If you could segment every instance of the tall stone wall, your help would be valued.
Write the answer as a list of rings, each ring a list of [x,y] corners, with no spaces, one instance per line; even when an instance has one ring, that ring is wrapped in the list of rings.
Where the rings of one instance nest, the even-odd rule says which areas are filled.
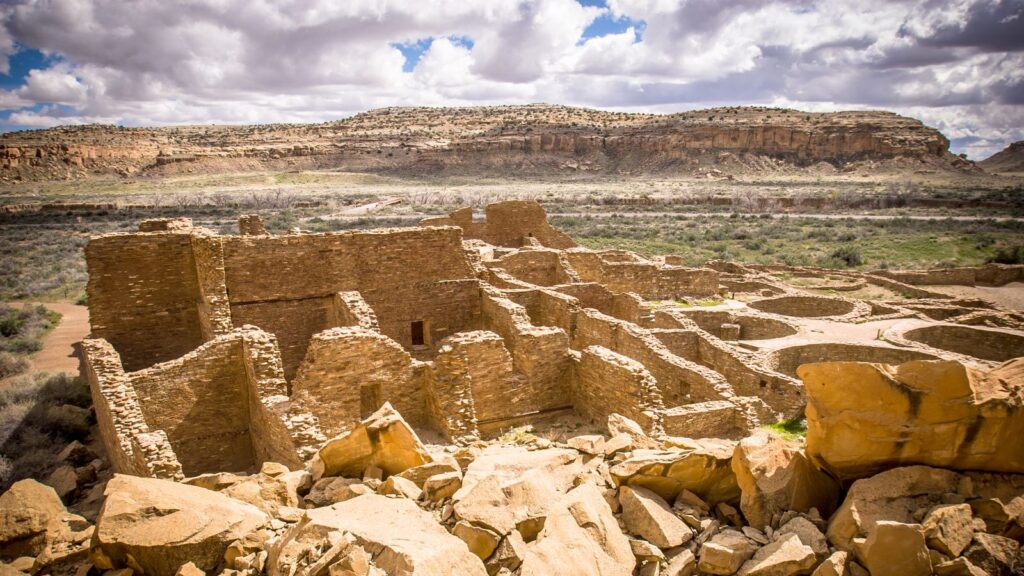
[[[605,422],[611,413],[619,413],[639,423],[646,431],[661,430],[660,414],[664,409],[660,392],[654,378],[639,362],[600,346],[589,346],[582,351],[572,384],[573,405],[579,414],[593,421]]]
[[[87,289],[92,337],[108,340],[118,352],[126,370],[136,370],[184,355],[204,342],[203,323],[200,317],[200,291],[190,233],[186,231],[107,235],[93,238],[85,248],[89,277]]]
[[[114,471],[137,475],[141,473],[134,455],[132,438],[135,433],[148,431],[137,395],[124,372],[120,357],[109,342],[101,339],[86,339],[82,343],[84,374],[90,387],[99,432],[108,458]]]
[[[217,338],[185,356],[129,375],[130,383],[137,393],[145,420],[151,428],[165,431],[186,476],[218,471],[243,471],[255,465],[253,444],[249,429],[247,377],[242,360],[242,342],[238,337]]]
[[[551,286],[570,283],[578,279],[575,273],[566,267],[564,259],[559,251],[548,249],[525,249],[502,257],[487,266],[500,267],[517,279],[539,286]]]
[[[718,273],[710,269],[698,269],[667,266],[652,262],[631,260],[623,261],[611,252],[597,252],[581,249],[565,251],[565,256],[582,281],[600,283],[613,292],[633,292],[647,299],[673,299],[685,296],[710,296],[718,293]]]

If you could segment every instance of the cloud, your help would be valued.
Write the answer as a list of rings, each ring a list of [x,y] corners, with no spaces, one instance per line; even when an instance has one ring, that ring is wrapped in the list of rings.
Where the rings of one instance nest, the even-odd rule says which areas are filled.
[[[0,5],[0,73],[12,72],[8,59],[19,50],[36,50],[47,56],[40,67],[20,73],[20,83],[0,90],[0,110],[7,110],[4,125],[29,127],[98,121],[137,125],[219,122],[228,123],[331,120],[378,106],[548,102],[632,110],[674,111],[716,105],[783,103],[799,109],[891,108],[933,123],[971,154],[986,153],[1023,136],[1020,110],[1024,107],[1024,0],[607,0],[603,6],[585,6],[575,0],[435,0],[423,3],[382,0],[189,0],[174,3],[158,0],[9,0]]]

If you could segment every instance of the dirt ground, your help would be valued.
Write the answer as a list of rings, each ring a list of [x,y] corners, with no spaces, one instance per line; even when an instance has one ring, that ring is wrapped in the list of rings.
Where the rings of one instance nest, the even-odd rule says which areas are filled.
[[[70,301],[44,302],[46,307],[63,315],[59,324],[43,338],[43,349],[34,354],[30,358],[32,370],[38,372],[47,372],[53,374],[61,372],[68,372],[76,375],[79,370],[79,357],[75,346],[89,334],[89,318],[87,306],[77,305]]]
[[[1024,311],[1024,283],[1014,282],[1004,286],[996,287],[976,286],[972,287],[964,286],[927,286],[923,288],[964,298],[974,298],[983,299],[1013,310]]]

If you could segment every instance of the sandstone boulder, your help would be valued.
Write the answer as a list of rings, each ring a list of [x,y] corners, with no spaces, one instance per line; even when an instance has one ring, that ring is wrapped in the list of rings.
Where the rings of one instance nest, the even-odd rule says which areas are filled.
[[[658,495],[644,488],[624,486],[619,489],[619,499],[622,509],[622,518],[628,531],[661,548],[672,548],[688,542],[693,536],[693,530],[673,513],[666,502]]]
[[[397,475],[402,478],[408,479],[421,488],[426,480],[430,477],[438,474],[456,472],[461,478],[462,470],[455,458],[451,458],[443,461],[436,461],[407,469]]]
[[[621,531],[608,505],[597,488],[591,484],[583,484],[566,493],[549,513],[543,529],[535,542],[529,544],[521,566],[521,576],[629,576],[633,573],[635,562],[628,539]]]
[[[497,547],[501,539],[499,535],[488,529],[476,526],[464,521],[460,521],[452,528],[452,534],[464,541],[472,552],[482,560],[488,559]]]
[[[433,461],[431,457],[413,430],[389,403],[385,403],[381,408],[353,429],[326,442],[319,450],[313,468],[315,476],[340,476],[352,478],[362,478],[365,470],[374,465],[390,475]]]
[[[840,487],[829,477],[821,472],[807,459],[800,446],[787,441],[779,435],[766,431],[761,431],[740,441],[732,458],[732,468],[741,491],[740,508],[750,525],[761,528],[772,524],[773,517],[788,510],[807,512],[813,507],[826,516],[830,515],[837,505]]]
[[[417,486],[413,481],[397,476],[390,476],[382,485],[378,492],[383,495],[397,495],[414,500],[419,499],[422,493],[422,489]]]
[[[848,569],[848,553],[844,551],[836,551],[822,562],[813,572],[811,576],[846,576],[852,573]]]
[[[609,433],[609,437],[613,438],[621,435],[625,435],[629,437],[633,448],[642,449],[655,449],[660,448],[659,443],[648,436],[637,422],[617,413],[613,413],[608,416],[607,423],[607,428]]]
[[[326,507],[309,510],[300,522],[292,526],[270,550],[268,574],[278,576],[295,573],[295,561],[309,555],[311,550],[325,538],[329,541],[341,542],[340,547],[344,547],[342,535],[349,537],[354,544],[369,553],[376,568],[391,576],[485,576],[486,571],[482,561],[470,551],[462,540],[450,534],[427,513],[410,500],[369,494]]]
[[[852,362],[832,362],[805,364],[798,368],[798,374],[803,380],[808,400],[806,412],[808,421],[807,452],[810,457],[837,478],[848,480],[862,478],[891,467],[919,464],[956,469],[1024,473],[1024,452],[1018,449],[1018,439],[1024,436],[1024,391],[1021,371],[1012,366],[1024,361],[1014,360],[988,373],[951,361],[913,361],[897,366]]]
[[[739,576],[790,576],[802,574],[809,574],[817,564],[816,554],[810,547],[802,543],[796,534],[788,534],[756,551],[752,558],[744,563],[738,572]]]
[[[93,529],[83,517],[68,512],[53,489],[30,479],[15,482],[0,498],[0,561],[11,561],[15,564],[28,563],[21,568],[35,572],[74,563],[84,558]]]
[[[128,567],[151,576],[173,576],[181,565],[191,561],[200,569],[208,572],[217,569],[222,563],[225,551],[232,542],[244,538],[268,522],[268,516],[257,508],[216,492],[167,480],[116,475],[107,484],[106,501],[97,522],[90,552],[94,565],[102,569]]]
[[[735,502],[739,500],[740,490],[731,465],[735,444],[728,441],[705,439],[689,441],[688,447],[663,450],[636,450],[625,460],[611,467],[609,471],[616,485],[640,486],[651,490],[671,502],[684,489],[694,493],[712,506],[720,502]]]
[[[931,510],[924,519],[923,526],[928,546],[951,557],[957,557],[971,543],[973,536],[973,519],[970,505],[965,504],[957,505],[942,505]]]
[[[737,530],[727,529],[716,534],[701,547],[698,565],[698,569],[705,573],[724,576],[733,574],[738,571],[743,564],[752,557],[758,548],[756,544]]]
[[[873,576],[929,576],[932,572],[928,551],[921,526],[887,521],[878,521],[871,530],[869,536],[856,553]]]
[[[421,495],[426,501],[439,502],[453,496],[462,487],[462,479],[457,472],[448,472],[429,477],[424,483]]]
[[[936,576],[988,576],[986,572],[980,568],[976,566],[968,559],[963,557],[959,557],[933,566],[933,570]]]
[[[339,477],[330,477],[321,479],[314,483],[308,494],[304,498],[304,502],[307,507],[319,507],[326,506],[351,499],[361,495],[372,493],[374,491],[359,480]]]
[[[291,471],[282,465],[274,463],[265,463],[259,473],[249,476],[226,473],[206,474],[184,480],[184,483],[220,492],[233,498],[253,505],[271,515],[275,515],[281,506],[298,507],[300,503],[299,490],[310,489],[311,477],[307,471]]]
[[[983,533],[975,533],[972,543],[962,555],[973,564],[983,570],[986,574],[998,576],[1008,576],[1020,574],[1019,568],[1024,570],[1024,566],[1018,566],[1019,559],[1020,544],[1014,540],[1000,536]]]
[[[795,534],[802,543],[810,547],[819,558],[825,558],[828,554],[829,550],[827,538],[816,525],[806,518],[799,516],[792,519],[779,528],[777,532],[780,537],[789,534]]]
[[[914,512],[946,503],[944,495],[957,493],[961,476],[952,471],[922,466],[909,466],[888,471],[854,482],[842,504],[830,519],[827,532],[828,539],[833,545],[843,550],[852,551],[852,539],[866,537],[877,522],[883,520],[906,523],[914,523]]]

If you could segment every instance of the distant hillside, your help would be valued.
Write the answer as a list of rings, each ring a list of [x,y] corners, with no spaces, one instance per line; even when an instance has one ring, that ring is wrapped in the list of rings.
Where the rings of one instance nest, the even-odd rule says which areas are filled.
[[[408,175],[458,174],[467,175],[540,175],[564,173],[631,174],[670,172],[723,177],[744,172],[866,170],[976,170],[972,164],[950,154],[945,136],[916,120],[885,112],[810,113],[774,108],[721,108],[666,115],[621,113],[545,105],[456,108],[392,108],[373,110],[344,120],[318,124],[284,124],[241,126],[193,126],[158,128],[125,128],[95,125],[0,134],[0,181],[11,182],[86,178],[93,175],[148,176],[269,170],[326,169]]]
[[[984,160],[976,164],[988,173],[1024,173],[1024,141],[1019,141],[1011,144],[1003,150]]]

